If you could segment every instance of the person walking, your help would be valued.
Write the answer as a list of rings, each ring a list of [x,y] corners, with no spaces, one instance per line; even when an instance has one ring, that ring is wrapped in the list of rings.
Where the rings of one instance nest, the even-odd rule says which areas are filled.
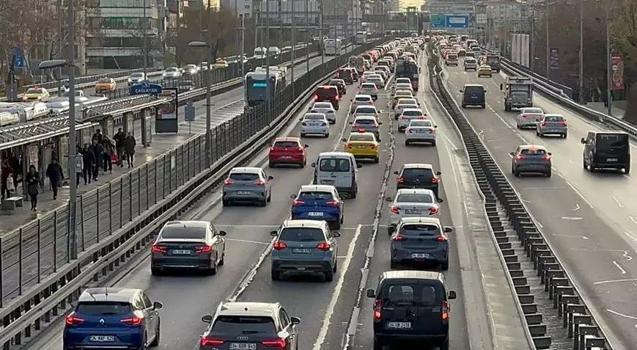
[[[126,135],[123,131],[122,128],[119,128],[117,133],[115,134],[113,138],[115,141],[115,145],[118,158],[117,166],[123,167],[123,160],[125,151],[125,147]]]
[[[90,184],[93,176],[93,168],[95,161],[94,153],[88,143],[85,143],[82,150],[83,164],[83,176],[85,185]]]
[[[13,179],[12,174],[12,169],[7,159],[3,159],[2,164],[0,170],[1,175],[0,176],[0,190],[1,194],[0,198],[3,200],[10,197],[11,195],[8,182],[9,182],[9,178]]]
[[[84,162],[82,152],[79,146],[78,145],[75,157],[75,159],[76,183],[79,188],[80,180],[81,178],[84,173]]]
[[[34,165],[30,165],[29,170],[26,177],[27,193],[29,194],[31,203],[31,211],[37,211],[37,196],[39,192],[39,186],[40,178],[38,173]]]
[[[49,178],[53,193],[53,199],[56,200],[57,198],[58,190],[64,177],[63,173],[62,168],[59,164],[56,159],[52,159],[51,163],[48,166],[45,175]]]
[[[97,141],[96,137],[92,142],[92,149],[94,156],[95,162],[94,162],[92,167],[93,171],[93,181],[98,181],[98,176],[99,172],[100,162],[103,158],[103,152],[104,154],[103,146]]]
[[[126,137],[125,144],[125,149],[128,166],[128,168],[129,168],[133,167],[134,163],[134,157],[135,151],[136,141],[133,135],[129,132]]]
[[[103,167],[105,174],[107,170],[111,173],[112,173],[112,157],[114,153],[114,148],[113,143],[108,137],[104,136],[102,139],[102,146],[104,150],[103,157]]]

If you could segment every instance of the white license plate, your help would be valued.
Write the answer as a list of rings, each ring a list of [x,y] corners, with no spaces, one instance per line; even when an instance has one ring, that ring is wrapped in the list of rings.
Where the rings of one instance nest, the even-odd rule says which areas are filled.
[[[387,324],[387,328],[402,329],[408,329],[412,328],[411,323],[412,322],[388,322]]]
[[[317,217],[321,217],[323,216],[323,212],[308,212],[308,216]]]
[[[618,160],[618,158],[607,158],[607,161],[610,162],[617,162]]]
[[[293,157],[291,156],[281,156],[281,159],[290,159]]]
[[[182,250],[176,249],[178,250],[172,250],[172,254],[177,255],[190,255],[191,253],[191,251],[189,250]]]
[[[417,214],[421,213],[421,210],[417,209],[406,209],[404,210],[405,214]]]
[[[114,342],[115,340],[115,336],[105,335],[93,335],[88,339],[93,342]]]
[[[252,193],[248,191],[238,191],[238,194],[241,195],[249,195]]]
[[[365,149],[368,147],[366,146],[356,146],[357,149]]]
[[[295,253],[303,254],[307,254],[311,253],[311,249],[307,248],[296,248],[292,250],[294,254]]]
[[[330,185],[334,183],[334,180],[321,180],[322,185],[323,184],[327,184]]]
[[[230,350],[256,350],[257,346],[257,344],[255,343],[231,343],[230,346]]]
[[[414,253],[410,255],[412,256],[410,257],[417,259],[422,259],[429,258],[430,256],[429,254],[425,253]]]

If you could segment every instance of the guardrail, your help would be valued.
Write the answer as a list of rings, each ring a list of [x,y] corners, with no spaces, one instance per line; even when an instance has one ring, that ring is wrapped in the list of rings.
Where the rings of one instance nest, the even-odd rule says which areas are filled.
[[[517,296],[518,309],[524,316],[523,322],[527,325],[525,332],[537,349],[551,349],[552,340],[546,324],[546,317],[562,319],[564,338],[572,339],[573,349],[578,350],[593,349],[613,349],[603,329],[599,326],[586,302],[541,231],[536,225],[525,206],[468,120],[447,88],[441,75],[443,70],[439,65],[438,54],[432,54],[429,65],[431,85],[460,131],[478,185],[485,198],[485,207],[495,240],[499,248],[497,252],[504,263],[507,271],[507,277]],[[529,273],[535,273],[544,287],[540,289],[531,287]]]
[[[272,102],[270,111],[263,104],[250,109],[214,128],[211,133],[211,145],[206,144],[205,135],[200,135],[109,183],[78,197],[77,243],[78,259],[70,259],[69,249],[73,244],[67,223],[68,205],[63,206],[0,239],[0,288],[0,314],[3,324],[0,334],[0,342],[6,350],[12,345],[21,345],[45,324],[66,310],[69,303],[75,301],[86,284],[97,280],[112,271],[146,246],[166,221],[173,219],[191,206],[213,186],[221,181],[224,175],[231,167],[252,156],[254,151],[266,144],[294,116],[293,112],[302,107],[317,85],[329,77],[339,67],[346,64],[350,52],[311,70],[296,81],[295,95],[289,85]],[[371,43],[353,51],[358,54],[378,43]],[[207,151],[211,156],[211,164],[205,164]]]

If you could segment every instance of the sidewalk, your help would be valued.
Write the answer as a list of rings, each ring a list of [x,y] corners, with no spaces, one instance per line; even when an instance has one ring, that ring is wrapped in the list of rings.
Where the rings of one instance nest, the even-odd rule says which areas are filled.
[[[615,101],[612,107],[612,116],[620,119],[623,119],[625,111],[626,105],[626,101]],[[598,111],[602,113],[607,114],[607,108],[604,104],[604,102],[588,102],[585,106],[594,110]]]

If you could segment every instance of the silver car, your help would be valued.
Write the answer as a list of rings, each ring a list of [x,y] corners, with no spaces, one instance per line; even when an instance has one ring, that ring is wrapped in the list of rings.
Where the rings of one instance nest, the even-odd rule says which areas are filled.
[[[437,125],[434,125],[431,120],[411,119],[409,124],[405,130],[405,145],[407,146],[413,143],[422,142],[429,143],[433,146],[437,145],[436,144],[436,131]]]
[[[542,119],[544,115],[544,111],[540,108],[534,107],[528,107],[524,108],[521,108],[519,113],[516,118],[517,129],[531,128],[537,128],[537,123]]]
[[[325,115],[321,113],[308,113],[304,115],[301,121],[301,137],[304,137],[308,135],[320,135],[324,137],[329,137],[330,131],[329,127],[329,123]]]
[[[383,89],[385,86],[385,82],[381,75],[379,74],[375,75],[373,75],[366,78],[365,82],[374,83],[379,89]]]
[[[544,135],[553,134],[558,134],[563,138],[567,138],[567,126],[566,119],[562,115],[556,114],[545,114],[542,119],[537,122],[536,132],[537,136],[543,137]]]
[[[362,83],[360,88],[359,90],[359,94],[366,95],[370,95],[374,101],[378,98],[378,87],[373,83]]]
[[[330,124],[335,124],[336,122],[336,111],[332,105],[331,102],[316,102],[310,107],[309,112],[312,113],[320,113],[325,114],[325,115],[327,119]]]
[[[372,97],[369,95],[361,94],[357,94],[352,101],[350,107],[350,113],[354,112],[358,106],[374,106],[374,102]]]
[[[146,75],[142,72],[134,72],[133,74],[132,72],[127,81],[129,86],[139,83],[146,80]]]
[[[230,170],[228,177],[224,180],[222,202],[225,207],[235,202],[256,202],[261,206],[266,206],[271,199],[271,184],[273,177],[267,175],[263,169],[258,167],[238,167]]]
[[[404,109],[413,108],[420,108],[419,104],[418,103],[415,99],[411,98],[400,98],[394,107],[394,119],[398,121],[398,118],[402,113]]]
[[[398,130],[401,132],[405,130],[409,125],[412,120],[423,120],[427,118],[425,113],[419,108],[405,108],[399,117],[398,122]]]
[[[551,177],[551,170],[552,164],[551,159],[551,155],[542,145],[521,145],[513,152],[509,152],[512,159],[511,166],[511,170],[514,176],[518,177],[523,173],[541,173],[547,177]]]
[[[440,206],[433,191],[429,189],[421,189],[417,188],[411,189],[407,189],[403,188],[398,190],[390,208],[390,224],[388,228],[388,233],[391,234],[394,232],[396,227],[402,218],[409,217],[438,217],[440,210]]]

